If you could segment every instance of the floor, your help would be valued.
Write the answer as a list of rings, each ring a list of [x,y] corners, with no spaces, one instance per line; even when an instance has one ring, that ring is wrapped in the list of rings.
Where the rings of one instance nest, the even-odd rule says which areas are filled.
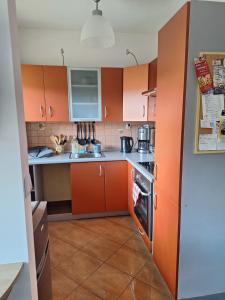
[[[171,298],[166,286],[156,268],[149,253],[146,248],[130,217],[114,217],[110,218],[106,218],[87,220],[80,220],[61,222],[49,222],[50,246],[50,253],[52,269],[53,295],[53,300],[96,300],[100,299],[141,300],[170,300]]]

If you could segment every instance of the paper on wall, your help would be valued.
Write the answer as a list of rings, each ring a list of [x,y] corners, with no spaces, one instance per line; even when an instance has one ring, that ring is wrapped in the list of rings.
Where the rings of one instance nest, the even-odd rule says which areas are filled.
[[[200,120],[200,124],[201,128],[208,128],[212,129],[216,127],[216,122],[214,120],[202,119],[204,120]]]
[[[222,110],[224,109],[224,95],[220,94],[221,95],[208,94],[206,95],[202,95],[202,103],[203,117],[204,121],[205,119],[210,120],[217,120],[220,118]]]
[[[199,150],[205,151],[208,150],[217,150],[217,134],[200,134],[199,137]]]
[[[225,150],[225,140],[223,139],[218,139],[217,142],[217,150]]]

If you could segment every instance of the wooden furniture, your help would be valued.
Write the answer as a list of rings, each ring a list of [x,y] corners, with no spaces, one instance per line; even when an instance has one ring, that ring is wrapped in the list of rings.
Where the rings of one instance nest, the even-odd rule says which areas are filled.
[[[124,68],[123,73],[123,121],[148,121],[148,115],[147,111],[148,105],[148,99],[141,94],[148,89],[148,76],[149,68],[148,64],[143,65],[135,66]]]
[[[149,65],[149,90],[156,90],[157,86],[157,59],[154,59]],[[156,120],[156,109],[157,99],[156,95],[151,93],[149,97],[148,95],[148,121],[155,122]]]
[[[127,163],[123,161],[117,161],[115,162],[99,162],[77,163],[71,164],[71,176],[72,198],[72,212],[74,215],[99,213],[106,212],[127,211]]]
[[[172,294],[176,299],[178,282],[177,278],[178,270],[179,229],[181,190],[180,192],[181,180],[182,152],[184,109],[184,103],[186,87],[186,70],[187,46],[189,19],[189,3],[182,7],[180,11],[159,31],[158,58],[157,91],[156,136],[155,153],[156,168],[155,181],[155,189],[154,232],[153,254],[155,262],[168,285]]]
[[[104,179],[105,181],[104,171],[105,171],[103,167],[104,163],[100,162],[93,162],[89,163],[77,163],[71,164],[71,177],[72,199],[72,214],[88,214],[104,212],[106,209],[105,198],[104,185],[105,187]]]
[[[69,75],[69,90],[70,94],[69,98],[70,114],[70,121],[101,121],[102,117],[101,82],[101,73],[100,69],[96,68],[91,69],[73,68],[68,69]]]
[[[106,211],[127,211],[128,209],[128,200],[127,202],[128,195],[128,191],[127,168],[127,162],[125,161],[117,161],[113,162],[107,162],[104,164],[105,176],[105,195],[106,207]]]
[[[51,122],[51,121],[58,122],[64,122],[68,121],[68,99],[67,76],[67,71],[66,67],[46,66],[26,65],[22,65],[21,69],[22,71],[23,94],[25,117],[25,121],[30,122],[46,121]]]
[[[30,122],[42,121],[46,121],[46,104],[44,94],[44,88],[43,67],[34,65],[22,65],[21,69],[22,73],[23,96],[24,106],[25,117],[25,121]]]
[[[46,113],[47,121],[61,122],[65,122],[69,120],[68,107],[68,93],[67,72],[67,68],[60,66],[43,66],[44,76],[44,85],[46,105]]]
[[[123,120],[123,69],[121,68],[103,68],[101,69],[102,91],[102,121],[118,122],[122,122]]]
[[[194,153],[197,154],[206,154],[225,153],[225,144],[223,140],[221,144],[218,139],[217,141],[217,145],[216,146],[217,150],[200,150],[199,145],[199,136],[201,135],[208,134],[212,134],[214,129],[210,128],[201,128],[201,120],[203,119],[202,98],[199,88],[198,87],[197,96],[197,101],[196,118],[195,139],[195,146]],[[212,64],[212,60],[215,59],[224,59],[225,57],[225,52],[202,52],[198,55],[200,56],[204,56],[206,59],[208,63],[211,75],[212,73],[213,75]],[[224,98],[224,95],[221,96]]]

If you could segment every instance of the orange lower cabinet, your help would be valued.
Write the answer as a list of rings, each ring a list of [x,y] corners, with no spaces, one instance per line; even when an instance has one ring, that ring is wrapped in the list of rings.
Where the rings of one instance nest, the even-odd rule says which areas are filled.
[[[112,162],[106,162],[105,165],[105,193],[106,207],[106,211],[127,211],[128,209],[128,193],[127,166],[127,162],[125,161],[116,161]]]
[[[72,197],[72,213],[76,215],[81,214],[88,214],[104,212],[105,210],[105,203],[104,182],[105,180],[103,163],[99,162],[77,163],[71,164],[71,175]]]

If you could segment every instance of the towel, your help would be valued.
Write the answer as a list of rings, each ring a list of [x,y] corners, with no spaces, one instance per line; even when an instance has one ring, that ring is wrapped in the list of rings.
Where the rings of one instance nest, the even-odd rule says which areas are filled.
[[[141,190],[137,184],[135,183],[133,183],[133,197],[134,205],[135,207],[137,203],[141,192]]]

